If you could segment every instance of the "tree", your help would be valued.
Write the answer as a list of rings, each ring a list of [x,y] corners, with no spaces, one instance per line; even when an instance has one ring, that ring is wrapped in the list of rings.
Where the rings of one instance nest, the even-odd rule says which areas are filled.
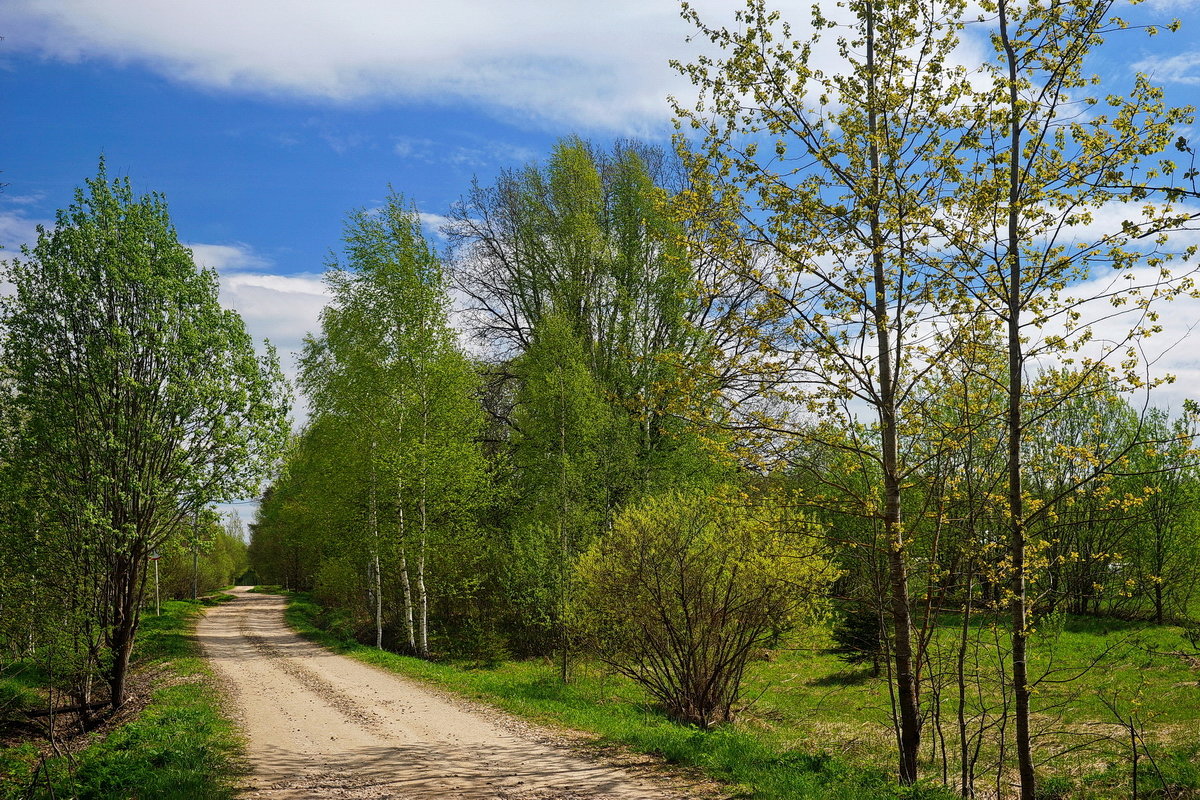
[[[1126,548],[1139,593],[1150,595],[1155,622],[1163,623],[1169,614],[1185,618],[1200,577],[1200,539],[1195,534],[1200,506],[1200,485],[1197,474],[1197,453],[1195,448],[1197,407],[1189,401],[1180,416],[1173,420],[1162,410],[1152,408],[1145,421],[1145,442],[1135,449],[1129,468],[1143,483],[1146,493],[1131,546]]]
[[[1028,602],[1030,526],[1048,511],[1044,503],[1025,504],[1023,450],[1030,423],[1073,390],[1069,385],[1047,395],[1031,392],[1024,371],[1039,359],[1079,359],[1081,379],[1091,372],[1114,372],[1130,386],[1143,385],[1133,344],[1156,329],[1152,302],[1190,289],[1189,281],[1170,279],[1165,234],[1191,217],[1176,204],[1186,193],[1173,183],[1174,163],[1158,157],[1172,142],[1188,111],[1162,108],[1159,90],[1139,75],[1127,96],[1095,97],[1083,64],[1108,30],[1125,26],[1108,15],[1112,3],[1077,0],[1068,3],[986,4],[978,26],[991,35],[996,57],[973,76],[951,65],[967,9],[961,5],[851,3],[850,34],[837,42],[845,68],[833,76],[810,65],[814,43],[793,41],[789,28],[759,2],[748,3],[736,32],[704,26],[687,6],[684,12],[727,54],[723,61],[704,57],[685,69],[705,94],[697,108],[677,111],[704,135],[704,148],[692,163],[713,174],[725,195],[750,194],[759,205],[744,214],[752,248],[767,249],[781,265],[770,277],[778,312],[751,319],[764,333],[764,363],[811,377],[828,397],[855,397],[876,411],[882,514],[888,533],[900,709],[901,780],[914,781],[920,730],[913,653],[905,643],[905,552],[913,531],[899,517],[906,473],[896,442],[910,435],[920,377],[959,345],[936,340],[947,321],[981,314],[1004,329],[1005,357],[1006,600],[1012,622],[1014,711],[1023,798],[1034,792],[1033,761],[1029,743]],[[1132,313],[1127,335],[1091,340],[1087,316],[1106,301],[1091,320],[1127,307]],[[1066,295],[1098,265],[1117,268],[1124,278],[1076,299]],[[1102,210],[1128,216],[1096,237],[1084,230]],[[817,32],[848,23],[813,12]],[[779,341],[800,345],[780,355]]]
[[[701,90],[694,108],[676,104],[676,114],[703,137],[699,149],[685,155],[698,188],[708,179],[725,203],[742,207],[742,253],[728,265],[756,287],[760,302],[737,320],[761,346],[727,361],[729,369],[753,375],[759,382],[758,398],[733,398],[729,411],[741,427],[763,432],[767,447],[779,448],[778,439],[822,438],[820,446],[781,445],[795,454],[844,450],[862,469],[854,512],[879,526],[878,547],[886,557],[899,771],[903,783],[916,782],[921,735],[921,641],[914,632],[909,553],[920,530],[915,519],[903,519],[904,489],[919,463],[907,457],[900,444],[922,426],[919,389],[928,370],[959,343],[936,335],[947,319],[971,310],[948,273],[954,268],[939,228],[938,211],[954,193],[961,163],[957,138],[947,134],[961,124],[970,90],[964,71],[950,66],[964,4],[850,2],[846,5],[850,20],[833,20],[814,7],[812,40],[802,41],[760,0],[751,0],[736,15],[737,29],[708,26],[686,2],[683,14],[725,54],[680,67]],[[823,74],[808,61],[815,47],[840,23],[850,32],[835,40],[841,72]],[[814,465],[806,470],[839,493],[848,485]],[[763,398],[774,398],[786,412],[802,408],[809,416],[775,412]],[[874,418],[868,426],[857,418],[864,410]]]
[[[99,174],[76,192],[72,205],[58,213],[53,231],[39,228],[37,244],[8,263],[3,276],[16,287],[0,318],[5,333],[4,366],[13,379],[12,404],[21,426],[10,468],[32,473],[42,521],[28,536],[50,527],[64,551],[51,562],[54,569],[74,572],[81,598],[62,598],[89,608],[104,646],[104,676],[114,710],[125,701],[125,681],[145,586],[145,559],[178,528],[210,504],[254,494],[286,435],[286,392],[273,350],[258,358],[236,312],[220,308],[216,273],[196,268],[189,251],[179,243],[161,195],[135,197],[127,180],[109,181],[102,161]]]
[[[569,646],[567,621],[574,560],[604,527],[614,503],[609,494],[629,471],[614,467],[610,455],[631,437],[618,426],[623,420],[602,399],[598,385],[585,361],[585,353],[567,317],[550,313],[541,320],[529,350],[520,358],[515,370],[522,380],[514,415],[513,468],[526,502],[522,520],[532,553],[552,548],[552,556],[535,559],[553,564],[553,575],[534,576],[534,592],[548,584],[553,596],[550,619],[557,634],[562,682],[569,680]]]
[[[623,412],[632,421],[626,433],[634,460],[626,474],[613,477],[609,493],[614,509],[626,496],[672,484],[676,472],[704,473],[707,459],[697,457],[696,434],[672,413],[673,389],[691,373],[705,371],[712,353],[739,346],[730,328],[715,323],[746,303],[748,287],[697,244],[709,235],[711,207],[681,204],[687,177],[677,159],[659,149],[635,142],[619,142],[607,153],[573,136],[557,143],[547,163],[504,172],[492,187],[475,186],[452,212],[448,231],[453,247],[455,284],[468,298],[474,332],[503,364],[512,364],[533,346],[548,316],[561,317],[582,349],[583,362],[606,402]],[[497,369],[497,381],[515,379],[512,369]]]
[[[1129,94],[1099,96],[1088,88],[1101,82],[1087,73],[1087,59],[1108,33],[1128,27],[1111,13],[1111,0],[1014,4],[1000,0],[983,4],[995,57],[982,71],[986,83],[966,140],[976,161],[964,171],[945,235],[962,250],[963,284],[982,307],[1004,324],[1007,346],[1007,408],[1005,416],[1009,579],[1015,736],[1022,800],[1032,800],[1035,793],[1034,759],[1030,739],[1030,686],[1027,667],[1027,646],[1031,624],[1028,596],[1029,527],[1045,512],[1045,504],[1026,504],[1024,455],[1026,431],[1035,418],[1073,394],[1078,385],[1059,385],[1059,391],[1039,396],[1030,390],[1025,370],[1041,357],[1068,359],[1090,341],[1095,350],[1081,361],[1078,381],[1090,380],[1094,372],[1112,372],[1134,389],[1146,383],[1138,370],[1136,342],[1156,331],[1153,302],[1188,290],[1189,283],[1171,279],[1166,234],[1191,218],[1176,205],[1183,193],[1173,183],[1174,163],[1160,156],[1176,140],[1177,126],[1191,122],[1190,109],[1163,107],[1160,90],[1142,73],[1135,76]],[[1126,332],[1104,341],[1092,341],[1090,323],[1114,310],[1131,311]],[[1068,287],[1092,276],[1102,267],[1122,275],[1088,297],[1071,298]],[[1094,237],[1082,230],[1101,210],[1126,217],[1120,223]],[[1086,301],[1111,304],[1087,314]],[[1096,464],[1093,475],[1109,465]]]
[[[468,321],[491,351],[487,409],[495,417],[492,435],[502,479],[510,490],[499,525],[509,531],[498,538],[505,568],[501,589],[524,652],[560,651],[564,677],[569,659],[561,613],[570,590],[570,563],[625,502],[671,485],[715,483],[723,466],[698,429],[684,420],[680,405],[704,406],[692,389],[709,383],[706,363],[733,339],[712,322],[745,302],[744,284],[724,281],[713,259],[692,244],[704,235],[701,214],[687,215],[675,203],[685,178],[676,159],[654,147],[621,141],[607,153],[573,136],[559,142],[545,163],[503,173],[492,187],[473,186],[446,227],[453,246],[455,284],[468,299]]]
[[[353,502],[367,526],[368,550],[377,646],[383,647],[385,570],[396,570],[403,597],[402,619],[410,649],[421,656],[429,655],[430,555],[456,547],[472,537],[473,514],[486,497],[484,463],[478,440],[483,425],[476,372],[460,350],[447,320],[448,304],[442,266],[422,236],[417,214],[394,192],[379,211],[353,211],[346,226],[346,266],[335,263],[327,278],[333,299],[322,313],[322,335],[307,339],[300,382],[312,398],[316,421],[334,434],[343,467],[338,477],[359,500]],[[470,558],[471,546],[454,550],[462,558]]]
[[[241,523],[238,517],[232,516],[222,526],[214,514],[201,514],[197,525],[190,519],[186,524],[186,528],[175,535],[160,552],[162,556],[159,562],[161,595],[170,598],[191,598],[195,589],[197,595],[207,594],[232,584],[245,572],[248,565],[245,542],[240,534]]]

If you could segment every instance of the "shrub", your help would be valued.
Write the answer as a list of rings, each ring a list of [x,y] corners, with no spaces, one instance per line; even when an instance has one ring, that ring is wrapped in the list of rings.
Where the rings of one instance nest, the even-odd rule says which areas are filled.
[[[674,719],[705,729],[732,719],[744,672],[753,654],[780,633],[810,619],[821,604],[820,597],[833,571],[815,552],[814,525],[790,509],[785,497],[777,496],[755,500],[728,492],[714,497],[670,493],[624,510],[607,533],[581,558],[577,571],[580,590],[575,618],[582,638],[598,659],[644,686]]]
[[[881,635],[879,614],[871,608],[861,605],[845,609],[837,619],[832,629],[831,634],[835,645],[831,651],[849,664],[872,663],[872,675],[878,678],[883,650],[883,639]]]
[[[351,609],[361,609],[364,605],[364,589],[362,581],[350,562],[350,558],[346,556],[326,559],[315,573],[313,584],[313,595],[319,604],[328,608]]]

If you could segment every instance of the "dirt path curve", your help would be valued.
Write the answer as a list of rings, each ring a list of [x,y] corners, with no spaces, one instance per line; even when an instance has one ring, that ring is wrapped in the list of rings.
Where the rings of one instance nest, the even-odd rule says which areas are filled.
[[[235,600],[211,609],[197,628],[201,646],[225,684],[240,715],[252,769],[246,797],[297,800],[304,798],[487,800],[664,800],[689,796],[687,789],[666,790],[660,782],[576,753],[525,725],[431,690],[416,683],[328,651],[293,634],[284,622],[282,597],[250,593],[239,586]]]

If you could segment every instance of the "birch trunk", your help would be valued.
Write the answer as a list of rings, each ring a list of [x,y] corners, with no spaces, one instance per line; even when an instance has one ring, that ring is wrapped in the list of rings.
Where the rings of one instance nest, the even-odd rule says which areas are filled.
[[[369,512],[372,540],[372,560],[374,568],[374,605],[375,645],[378,650],[383,648],[382,602],[380,560],[380,537],[376,491],[376,476],[374,460],[374,441],[371,446],[371,463],[369,497]]]
[[[405,543],[405,520],[403,502],[403,484],[401,480],[398,487],[397,497],[398,503],[399,568],[404,607],[404,619],[409,653],[416,653],[416,646],[413,599],[407,560],[407,547]]]
[[[428,537],[427,495],[428,491],[428,455],[427,451],[429,420],[428,398],[426,394],[422,399],[421,464],[421,482],[418,508],[420,519],[420,537],[417,558],[418,637],[417,646],[419,655],[424,658],[429,655],[428,638],[428,597],[425,578],[426,556]]]

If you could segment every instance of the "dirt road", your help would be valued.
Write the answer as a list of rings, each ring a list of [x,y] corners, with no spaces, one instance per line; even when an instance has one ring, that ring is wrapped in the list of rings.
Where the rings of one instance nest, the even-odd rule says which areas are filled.
[[[303,798],[502,800],[652,800],[689,797],[688,788],[666,789],[663,782],[574,752],[546,733],[356,661],[329,652],[294,635],[283,621],[283,598],[236,590],[236,600],[211,609],[197,630],[205,653],[228,688],[247,737],[252,772],[245,797],[296,800]]]

